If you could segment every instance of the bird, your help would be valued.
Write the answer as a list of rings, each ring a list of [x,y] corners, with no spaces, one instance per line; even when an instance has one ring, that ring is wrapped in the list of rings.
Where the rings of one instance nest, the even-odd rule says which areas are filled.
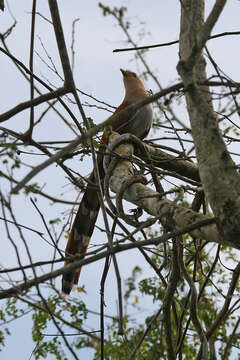
[[[78,254],[84,258],[93,232],[100,208],[100,205],[94,172],[93,170],[88,179],[88,184],[82,198],[69,235],[65,251],[67,258],[64,265],[66,265],[72,262],[71,256]],[[153,115],[152,104],[150,103],[135,111],[134,111],[123,118],[112,123],[111,130],[120,134],[130,133],[143,140],[148,134],[151,128]],[[149,97],[149,93],[145,88],[143,83],[135,73],[129,70],[120,69],[123,77],[123,81],[125,89],[125,95],[122,102],[115,111],[115,115],[130,105]],[[82,267],[63,273],[62,282],[62,290],[63,294],[69,295],[73,287],[77,285]],[[108,142],[109,132],[105,129],[102,136],[97,157],[97,161],[101,182],[104,178],[103,158]]]

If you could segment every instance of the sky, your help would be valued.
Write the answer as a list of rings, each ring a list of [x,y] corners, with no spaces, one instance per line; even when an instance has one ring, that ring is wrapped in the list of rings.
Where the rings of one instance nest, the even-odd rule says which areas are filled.
[[[113,53],[113,49],[127,46],[125,36],[112,17],[103,17],[97,1],[58,0],[58,4],[69,53],[71,44],[72,22],[77,19],[75,38],[75,60],[74,77],[77,87],[86,93],[114,106],[118,106],[122,100],[124,92],[120,68],[129,69],[138,72],[142,69],[141,63],[135,61],[133,52]],[[127,17],[131,24],[132,38],[140,45],[168,42],[178,39],[180,16],[179,0],[162,1],[142,0],[111,1],[105,1],[108,6],[126,6],[128,10]],[[41,44],[42,43],[61,76],[62,73],[52,26],[38,15],[36,21],[36,38],[35,49],[37,53],[34,62],[34,72],[55,87],[62,86],[62,81],[41,59],[49,64],[49,60]],[[11,35],[7,40],[7,44],[14,55],[27,66],[29,65],[29,53],[31,18],[31,1],[27,0],[16,1],[9,0],[8,4],[17,23]],[[0,53],[1,95],[1,113],[21,102],[29,99],[29,86],[7,57]],[[151,68],[158,77],[163,88],[180,81],[176,69],[178,59],[178,44],[173,46],[154,49],[148,52],[147,60]],[[239,36],[229,36],[208,42],[208,47],[215,60],[224,71],[236,81],[240,81],[239,64]],[[1,359],[11,359],[18,355],[18,359],[28,359],[34,347],[31,337],[31,317],[24,320],[17,320],[11,328],[12,335],[6,342],[7,346],[0,355]],[[70,201],[75,201],[78,192],[70,183],[61,169],[52,166],[40,173],[36,180],[42,184],[46,193],[54,194]],[[33,134],[37,141],[57,140],[71,140],[76,136],[51,112]],[[81,280],[86,285],[87,295],[82,295],[82,299],[87,302],[89,309],[99,311],[99,284],[103,263],[99,262],[88,266],[82,273]],[[23,196],[14,198],[13,205],[18,217],[18,222],[45,232],[44,228],[28,197]],[[212,34],[239,30],[240,1],[229,0],[219,21]],[[117,256],[123,280],[130,276],[134,264],[144,265],[144,272],[141,278],[153,275],[151,269],[143,264],[142,258],[137,252]],[[45,215],[48,221],[57,217],[63,218],[70,213],[71,205],[52,205],[47,199],[39,199],[38,205]],[[27,234],[34,261],[44,260],[52,256],[52,248],[36,236]],[[116,314],[116,302],[117,296],[113,269],[111,268],[106,287],[107,314]],[[24,111],[2,125],[23,133],[28,128],[29,111]],[[15,266],[16,260],[12,247],[4,240],[3,250],[0,254],[0,264],[8,267]],[[109,116],[108,112],[91,107],[84,107],[87,116],[92,118],[98,124]],[[7,6],[5,11],[0,13],[0,33],[4,32],[12,23],[12,17]],[[91,170],[91,161],[81,163],[74,159],[72,166],[86,176]],[[47,18],[50,18],[47,1],[37,1],[38,12]],[[25,154],[26,161],[35,165],[46,159],[41,156],[32,158]],[[105,240],[103,234],[96,230],[93,236],[93,243],[100,243]],[[150,300],[145,297],[143,307],[151,314],[154,309]],[[85,327],[97,327],[98,323],[96,318],[90,316]],[[145,86],[154,92],[158,90],[153,82],[149,81]],[[79,95],[83,104],[95,102],[85,96]],[[92,358],[90,351],[83,350],[80,355],[85,358]],[[181,105],[179,111],[187,125],[188,119]],[[139,39],[138,32],[145,28],[147,32],[143,39]],[[40,106],[35,109],[36,118],[40,115],[44,108]],[[206,15],[214,2],[209,0],[206,3]],[[2,183],[1,188],[4,194],[8,191],[6,183]],[[19,180],[30,169],[18,172]],[[64,249],[66,239],[62,238],[60,245]],[[20,241],[18,245],[24,257],[24,250]],[[72,106],[75,115],[79,118],[76,107]],[[156,135],[151,132],[150,138]],[[212,70],[208,65],[209,74]],[[102,225],[101,217],[98,224]]]

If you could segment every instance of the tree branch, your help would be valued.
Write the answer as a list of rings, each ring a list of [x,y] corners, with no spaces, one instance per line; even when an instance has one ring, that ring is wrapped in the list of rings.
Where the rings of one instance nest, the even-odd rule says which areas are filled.
[[[190,225],[196,221],[208,219],[205,215],[194,212],[193,210],[184,208],[171,201],[164,198],[160,198],[159,194],[141,183],[134,183],[124,192],[123,198],[143,209],[148,213],[158,218],[164,226],[177,228]],[[113,192],[118,193],[125,181],[134,175],[133,167],[131,162],[127,160],[132,155],[134,150],[132,144],[122,144],[114,151],[119,155],[123,156],[126,160],[119,161],[112,174],[110,181],[110,187]],[[215,225],[214,224],[192,232],[193,236],[209,241],[223,244],[238,248],[240,248],[240,246],[232,242],[222,239]],[[115,135],[110,138],[110,144],[109,149],[111,153],[117,144],[118,146],[119,135]],[[105,168],[107,167],[107,160],[105,156],[104,164]],[[107,169],[106,173],[108,176]]]
[[[215,222],[214,218],[210,219],[206,219],[192,224],[181,229],[177,230],[165,235],[157,237],[157,238],[140,241],[134,243],[124,244],[123,245],[117,244],[111,250],[107,250],[96,255],[92,255],[85,259],[75,260],[75,261],[56,270],[35,278],[31,280],[25,282],[8,289],[0,291],[0,299],[12,297],[21,294],[37,284],[39,284],[51,279],[53,279],[63,274],[71,271],[80,267],[97,261],[103,259],[108,256],[114,253],[114,254],[133,249],[150,245],[158,245],[164,242],[173,237],[194,231],[196,229],[202,228],[201,229],[202,232],[203,227]],[[73,258],[79,259],[79,255],[77,255]],[[18,269],[21,270],[21,268]]]

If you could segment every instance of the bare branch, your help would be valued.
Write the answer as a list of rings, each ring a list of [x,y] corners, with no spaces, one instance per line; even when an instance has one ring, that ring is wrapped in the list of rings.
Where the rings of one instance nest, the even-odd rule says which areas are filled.
[[[8,289],[0,291],[0,299],[16,296],[26,291],[32,287],[51,279],[55,278],[74,269],[76,269],[82,266],[95,262],[108,256],[113,253],[115,254],[124,251],[132,249],[149,245],[157,245],[164,242],[169,239],[195,230],[201,228],[202,232],[203,227],[215,222],[215,218],[200,221],[192,224],[182,229],[174,231],[168,234],[152,239],[145,240],[134,243],[122,245],[118,244],[110,251],[108,250],[96,255],[94,255],[84,260],[77,260],[54,271],[35,278],[26,282]],[[76,260],[80,256],[76,255]]]

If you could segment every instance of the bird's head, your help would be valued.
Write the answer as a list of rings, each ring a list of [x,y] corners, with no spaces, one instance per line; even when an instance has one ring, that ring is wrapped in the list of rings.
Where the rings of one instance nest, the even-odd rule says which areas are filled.
[[[135,94],[139,100],[142,98],[146,97],[146,94],[147,92],[142,82],[134,72],[127,70],[120,69],[121,72],[123,76],[123,80],[126,92],[126,96],[129,98],[132,98]]]

